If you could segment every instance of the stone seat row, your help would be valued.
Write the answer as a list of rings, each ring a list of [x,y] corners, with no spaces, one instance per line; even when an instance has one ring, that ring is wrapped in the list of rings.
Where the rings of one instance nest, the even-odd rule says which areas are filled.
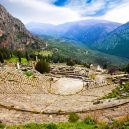
[[[0,94],[24,94],[39,93],[47,93],[47,90],[46,90],[44,85],[43,84],[39,86],[37,86],[33,85],[35,86],[26,84],[25,85],[20,83],[9,83],[5,82],[7,83],[0,84]]]
[[[88,82],[90,83],[85,83],[84,86],[86,89],[92,89],[94,88],[107,86],[109,85],[105,82],[100,83],[92,82]]]

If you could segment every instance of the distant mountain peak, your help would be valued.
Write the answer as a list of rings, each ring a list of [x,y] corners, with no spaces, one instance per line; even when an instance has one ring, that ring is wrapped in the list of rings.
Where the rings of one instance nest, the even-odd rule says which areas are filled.
[[[65,39],[78,42],[78,43],[80,42],[86,45],[87,46],[92,47],[95,42],[104,37],[110,32],[112,31],[121,25],[120,23],[113,22],[104,20],[100,20],[91,19],[87,20],[84,20],[72,22],[56,25],[52,25],[44,23],[31,23],[26,25],[27,28],[33,33],[38,35],[42,35],[49,36],[57,38]]]

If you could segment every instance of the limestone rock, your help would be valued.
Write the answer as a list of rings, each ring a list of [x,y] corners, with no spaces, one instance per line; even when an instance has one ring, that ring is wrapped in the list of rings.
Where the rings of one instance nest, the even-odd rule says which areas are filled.
[[[18,19],[13,17],[10,13],[8,13],[6,9],[0,4],[0,46],[8,47],[12,49],[13,50],[17,49],[24,50],[26,46],[30,46],[34,48],[40,48],[46,45],[45,44],[45,43],[36,37],[31,34],[25,27],[23,23]]]

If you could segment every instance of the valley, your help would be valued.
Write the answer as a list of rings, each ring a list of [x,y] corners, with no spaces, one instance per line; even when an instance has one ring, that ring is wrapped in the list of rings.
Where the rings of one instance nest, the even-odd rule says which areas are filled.
[[[43,38],[47,37],[51,39],[51,38],[70,43],[75,44],[79,46],[84,48],[88,48],[93,50],[96,51],[96,50],[105,53],[112,55],[119,56],[125,58],[125,57],[128,58],[129,57],[128,53],[129,49],[128,51],[129,46],[128,45],[129,39],[128,35],[129,29],[129,23],[122,24],[108,21],[100,20],[81,20],[83,21],[74,22],[58,25],[52,25],[41,23],[29,23],[25,26],[34,34],[35,34],[43,39]],[[75,29],[76,27],[76,31]]]

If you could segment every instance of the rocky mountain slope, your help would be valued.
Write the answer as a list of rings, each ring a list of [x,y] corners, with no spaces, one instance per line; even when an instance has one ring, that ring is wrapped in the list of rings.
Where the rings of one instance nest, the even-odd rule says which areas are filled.
[[[129,58],[129,22],[119,27],[110,33],[102,42],[98,42],[98,45],[97,43],[96,48],[98,48],[98,49],[108,53],[111,54],[112,54],[125,57]]]
[[[108,32],[109,33],[121,25],[121,24],[113,22],[106,21],[102,20],[84,20],[82,21],[67,23],[59,25],[54,25],[39,23],[30,23],[25,26],[32,32],[38,35],[45,35],[54,37],[59,38],[61,38],[77,42],[79,43],[80,42],[84,44],[89,47],[95,46],[94,45],[98,40],[102,39],[107,36]]]
[[[34,48],[36,48],[40,47],[44,45],[44,43],[36,37],[31,34],[25,27],[23,23],[18,19],[13,17],[12,15],[8,13],[6,9],[0,4],[0,46],[3,47],[8,47],[14,50],[15,49],[17,49],[24,50],[26,46],[30,46]]]

